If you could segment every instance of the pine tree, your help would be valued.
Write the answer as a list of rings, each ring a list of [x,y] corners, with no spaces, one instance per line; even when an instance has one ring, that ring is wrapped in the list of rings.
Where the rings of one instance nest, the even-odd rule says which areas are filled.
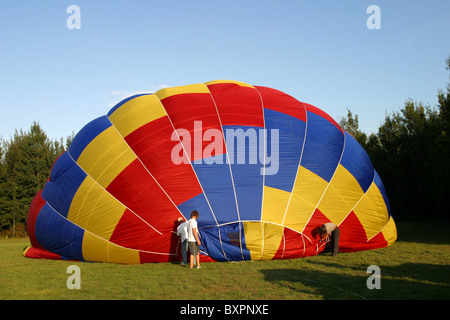
[[[38,191],[42,189],[49,176],[51,167],[58,156],[65,150],[62,142],[50,141],[46,134],[42,129],[38,123],[34,122],[31,127],[29,132],[20,131],[16,130],[14,137],[7,142],[3,141],[0,179],[0,229],[7,229],[12,227],[16,223],[25,223],[26,218],[29,206],[33,198]]]

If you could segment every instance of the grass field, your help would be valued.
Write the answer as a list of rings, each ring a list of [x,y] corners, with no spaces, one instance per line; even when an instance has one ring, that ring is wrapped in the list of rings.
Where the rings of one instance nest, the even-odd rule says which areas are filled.
[[[10,300],[47,299],[45,300],[114,299],[139,300],[144,299],[185,300],[190,299],[213,300],[292,300],[303,299],[307,300],[360,299],[418,299],[423,300],[450,299],[450,236],[448,232],[450,223],[417,222],[397,223],[399,237],[397,241],[392,247],[355,253],[340,254],[336,257],[322,255],[292,260],[232,262],[222,263],[204,263],[202,269],[191,270],[174,263],[161,263],[137,265],[124,265],[105,263],[93,263],[29,259],[22,256],[22,249],[29,244],[28,239],[0,239],[0,300]],[[81,289],[68,290],[66,282],[70,275],[66,272],[69,265],[78,265],[81,271]],[[367,289],[366,281],[371,274],[366,272],[369,265],[378,265],[381,272],[381,289]]]

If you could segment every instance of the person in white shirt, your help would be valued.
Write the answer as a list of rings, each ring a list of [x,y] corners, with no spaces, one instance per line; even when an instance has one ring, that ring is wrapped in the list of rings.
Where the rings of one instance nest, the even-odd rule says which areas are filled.
[[[330,222],[323,224],[320,228],[319,226],[318,232],[320,239],[321,237],[320,242],[323,241],[330,242],[327,244],[330,248],[333,256],[337,256],[339,244],[340,230],[336,225]]]
[[[177,228],[177,236],[180,236],[181,246],[182,261],[181,264],[183,265],[187,264],[187,258],[188,238],[188,234],[187,221],[183,221],[183,217],[182,219],[181,217],[177,219],[180,224]]]
[[[190,268],[192,269],[194,265],[194,259],[196,262],[197,268],[201,268],[200,263],[199,251],[199,247],[201,244],[198,234],[198,229],[197,220],[199,216],[198,212],[194,210],[194,211],[191,212],[191,218],[188,223],[188,242],[190,253]]]

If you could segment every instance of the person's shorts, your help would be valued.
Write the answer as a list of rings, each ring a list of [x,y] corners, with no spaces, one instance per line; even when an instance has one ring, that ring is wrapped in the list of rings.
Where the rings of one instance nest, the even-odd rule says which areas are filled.
[[[199,254],[199,247],[197,243],[198,242],[188,242],[189,246],[190,253],[191,255],[195,255]]]

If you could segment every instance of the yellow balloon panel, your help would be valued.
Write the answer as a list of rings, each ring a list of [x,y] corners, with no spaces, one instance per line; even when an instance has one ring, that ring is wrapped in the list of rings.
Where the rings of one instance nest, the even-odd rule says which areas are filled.
[[[81,154],[77,161],[79,166],[100,185],[106,188],[114,178],[126,168],[130,163],[136,159],[136,156],[119,133],[115,127],[111,126],[102,132],[89,144]]]
[[[370,239],[380,232],[383,227],[388,223],[389,216],[384,199],[374,181],[369,188],[353,210],[364,228],[368,239]]]
[[[261,220],[266,222],[270,222],[278,224],[282,224],[284,215],[288,204],[289,203],[290,193],[279,189],[264,186],[263,211]]]
[[[126,209],[123,205],[104,189],[88,176],[81,185],[75,195],[70,208],[68,216],[68,219],[84,229],[89,231],[95,234],[99,237],[108,240],[111,236],[119,220]]]
[[[110,120],[124,138],[125,137],[132,132],[146,124],[162,117],[167,116],[165,109],[156,95],[151,94],[137,97],[125,103],[119,108],[114,111],[109,117]]]
[[[359,200],[364,194],[358,182],[350,172],[346,168],[339,164],[335,173],[319,204],[318,208],[329,220],[338,225],[342,222],[344,218],[348,215]]]
[[[295,183],[288,209],[285,216],[283,224],[287,227],[297,231],[302,232],[309,220],[327,187],[328,183],[319,176],[300,165],[297,175],[297,179]]]
[[[89,232],[85,232],[83,240],[83,253],[84,259],[88,261],[109,262],[129,264],[135,264],[140,263],[139,251],[122,247],[110,242],[95,235]]]
[[[279,248],[282,240],[284,228],[283,226],[270,223],[258,222],[244,222],[244,229],[247,248],[250,252],[251,260],[271,260]]]

